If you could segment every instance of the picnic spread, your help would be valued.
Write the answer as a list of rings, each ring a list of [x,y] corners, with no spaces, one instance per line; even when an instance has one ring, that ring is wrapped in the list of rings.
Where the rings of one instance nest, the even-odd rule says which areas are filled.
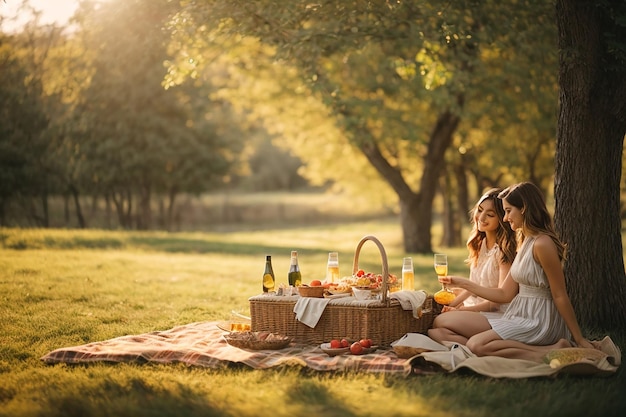
[[[374,353],[363,355],[342,355],[330,356],[321,349],[320,345],[313,345],[292,343],[285,348],[272,350],[259,350],[239,348],[229,345],[223,335],[230,334],[219,327],[220,322],[198,322],[175,327],[169,330],[152,332],[139,335],[124,336],[101,342],[96,342],[70,348],[58,349],[47,354],[41,359],[46,363],[51,364],[60,363],[121,362],[166,364],[181,363],[191,366],[196,366],[216,369],[225,368],[234,364],[243,364],[254,369],[265,369],[281,366],[293,366],[304,367],[319,371],[357,370],[370,372],[411,373],[410,365],[405,359],[401,359],[390,350],[378,350]]]
[[[43,356],[42,361],[47,364],[84,364],[97,362],[114,363],[130,363],[181,364],[214,369],[223,369],[235,365],[244,365],[253,369],[266,369],[284,366],[292,366],[319,371],[348,371],[390,373],[407,376],[437,372],[452,373],[467,370],[493,378],[553,377],[563,373],[570,374],[607,376],[615,373],[621,362],[620,351],[608,337],[598,343],[599,349],[559,349],[551,355],[556,358],[561,353],[563,358],[561,363],[541,363],[496,357],[476,357],[466,347],[458,345],[434,347],[436,343],[423,334],[411,334],[398,340],[394,346],[377,348],[372,352],[360,355],[344,354],[332,355],[322,350],[322,345],[292,343],[281,349],[255,350],[231,346],[223,336],[231,333],[219,327],[220,322],[199,322],[177,326],[171,329],[136,335],[129,335],[72,347],[56,349]]]
[[[239,316],[229,322],[208,321],[185,324],[170,329],[119,337],[51,351],[40,359],[47,364],[80,364],[97,362],[116,363],[134,363],[181,364],[216,369],[242,365],[255,369],[265,369],[286,366],[306,368],[317,371],[349,371],[391,373],[410,375],[468,371],[495,378],[553,377],[561,373],[606,376],[616,373],[621,363],[621,352],[609,337],[593,342],[595,349],[570,348],[556,349],[548,353],[542,363],[497,357],[477,357],[465,346],[453,343],[439,344],[425,335],[442,307],[425,291],[401,290],[389,291],[390,285],[386,253],[380,241],[372,236],[365,236],[358,244],[353,263],[354,290],[334,286],[335,291],[293,292],[291,287],[289,291],[269,292],[250,297],[250,317]],[[363,286],[366,277],[357,273],[359,253],[363,244],[369,241],[375,242],[381,254],[382,272],[372,287]]]

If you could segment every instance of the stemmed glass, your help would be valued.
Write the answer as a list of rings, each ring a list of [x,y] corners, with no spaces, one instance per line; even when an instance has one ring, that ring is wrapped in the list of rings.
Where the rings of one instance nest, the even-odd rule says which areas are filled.
[[[455,293],[451,290],[444,284],[442,284],[442,289],[438,291],[434,294],[434,300],[438,303],[442,305],[447,305],[451,303],[456,297]],[[434,254],[434,267],[438,277],[440,277],[448,275],[448,263],[446,254]]]

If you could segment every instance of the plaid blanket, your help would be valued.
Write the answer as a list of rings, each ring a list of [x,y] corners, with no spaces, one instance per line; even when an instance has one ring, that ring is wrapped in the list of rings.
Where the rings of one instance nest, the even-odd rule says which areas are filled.
[[[42,361],[47,364],[66,363],[73,364],[95,362],[112,362],[156,363],[165,364],[177,363],[210,368],[224,368],[234,363],[243,364],[255,369],[265,369],[278,366],[294,366],[307,367],[319,371],[334,371],[351,370],[373,372],[397,373],[407,375],[411,373],[411,365],[408,360],[399,358],[392,349],[378,349],[376,352],[364,355],[343,355],[330,357],[317,346],[294,344],[279,350],[250,350],[240,349],[229,345],[222,336],[226,333],[217,326],[218,322],[198,322],[179,326],[163,331],[157,331],[144,334],[123,336],[108,340],[77,346],[57,349],[43,356]]]
[[[596,349],[567,348],[554,350],[550,354],[551,363],[540,363],[497,357],[476,357],[466,347],[458,345],[446,351],[425,352],[408,359],[400,359],[391,348],[384,348],[365,355],[343,355],[330,357],[318,346],[291,343],[288,347],[277,350],[255,350],[239,349],[228,344],[223,336],[226,332],[218,327],[219,322],[198,322],[179,326],[163,331],[157,331],[144,334],[123,336],[108,340],[54,350],[41,358],[44,363],[50,364],[63,363],[74,364],[96,362],[121,362],[169,364],[177,363],[210,368],[225,368],[233,364],[243,364],[255,369],[266,369],[279,366],[297,366],[318,371],[357,371],[395,373],[407,376],[411,374],[450,373],[465,369],[490,377],[503,378],[553,377],[562,373],[605,376],[615,374],[621,364],[621,351],[607,335],[603,340],[593,342]]]

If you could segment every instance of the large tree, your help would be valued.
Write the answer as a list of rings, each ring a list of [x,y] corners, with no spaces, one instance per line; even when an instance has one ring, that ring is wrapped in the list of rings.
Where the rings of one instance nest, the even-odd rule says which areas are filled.
[[[74,127],[66,135],[80,154],[76,161],[86,161],[77,172],[73,189],[86,193],[103,195],[115,205],[120,225],[124,227],[150,228],[153,224],[152,209],[155,197],[164,196],[168,205],[163,223],[170,229],[174,216],[174,205],[180,193],[200,193],[216,187],[227,173],[240,148],[240,140],[231,136],[237,125],[218,133],[218,125],[229,121],[227,107],[209,100],[210,85],[194,83],[193,79],[175,88],[164,88],[165,63],[168,59],[167,47],[170,36],[164,26],[175,4],[167,0],[112,0],[95,8],[93,3],[84,2],[75,17],[80,29],[80,39],[86,55],[85,64],[92,70],[88,83],[81,92]]]
[[[53,96],[45,100],[42,81],[43,69],[42,63],[50,48],[48,42],[55,36],[47,31],[31,32],[32,26],[27,33],[7,35],[0,32],[0,72],[3,76],[3,80],[0,84],[0,225],[9,220],[4,217],[4,211],[10,202],[17,203],[20,210],[29,223],[39,226],[48,226],[47,202],[48,192],[54,192],[51,178],[49,178],[48,143],[44,134],[49,127],[50,119],[45,109],[60,104]]]
[[[553,79],[549,74],[556,62],[549,54],[554,29],[546,1],[501,2],[493,1],[370,2],[329,0],[323,2],[262,0],[253,2],[242,0],[206,0],[187,3],[174,22],[181,44],[179,69],[197,72],[208,59],[205,45],[221,38],[234,39],[253,37],[274,48],[276,63],[296,68],[303,83],[294,91],[308,91],[323,101],[347,145],[369,163],[369,171],[375,171],[397,198],[402,226],[405,252],[430,252],[433,205],[441,174],[446,168],[446,155],[462,125],[465,132],[500,124],[506,127],[491,130],[493,135],[513,132],[514,140],[493,140],[499,150],[511,149],[511,144],[525,137],[524,131],[539,117],[553,122],[533,124],[543,129],[537,137],[544,141],[554,129],[555,93],[548,87]],[[328,148],[318,135],[302,133],[288,135],[302,140],[295,148],[302,158],[322,157],[320,150]],[[335,161],[325,166],[327,172],[343,172],[339,166],[349,164],[348,152],[342,150],[330,154]],[[267,107],[266,95],[261,99],[250,97],[250,106]],[[369,189],[373,199],[382,199],[385,192]],[[552,106],[549,112],[532,109],[528,102],[535,102],[541,109]],[[280,113],[280,122],[286,124],[288,110]],[[368,169],[361,167],[360,176],[369,176]],[[241,63],[249,64],[242,55],[235,58]],[[495,114],[504,121],[492,120]],[[476,136],[465,134],[467,140]],[[353,170],[348,177],[355,178]]]
[[[621,0],[591,1],[585,0],[558,0],[556,5],[559,36],[560,62],[559,78],[560,90],[560,105],[556,158],[555,193],[555,223],[568,247],[565,269],[568,288],[581,324],[588,328],[601,329],[623,329],[626,325],[626,279],[624,270],[620,210],[620,185],[623,143],[626,132],[626,3]]]

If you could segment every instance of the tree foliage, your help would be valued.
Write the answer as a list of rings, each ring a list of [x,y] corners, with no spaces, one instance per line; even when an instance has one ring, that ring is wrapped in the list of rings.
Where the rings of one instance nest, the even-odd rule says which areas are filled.
[[[33,49],[36,39],[0,34],[0,71],[3,75],[3,81],[0,86],[0,168],[0,224],[5,224],[4,210],[10,200],[15,200],[21,203],[24,210],[33,214],[32,218],[38,226],[47,226],[46,215],[33,215],[37,212],[31,203],[33,198],[45,196],[48,191],[47,167],[48,151],[45,135],[50,122],[49,117],[46,113],[46,104],[51,105],[56,104],[53,97],[46,103],[41,100],[43,93],[41,59],[27,52]],[[24,45],[21,48],[15,45]]]
[[[192,79],[171,90],[163,87],[170,35],[165,26],[175,6],[171,1],[134,1],[82,2],[73,20],[74,32],[63,32],[54,25],[41,26],[36,19],[21,33],[5,37],[12,61],[6,61],[15,76],[11,85],[3,84],[2,89],[12,90],[2,107],[7,112],[17,112],[10,123],[2,124],[6,131],[0,140],[4,147],[13,146],[14,153],[3,153],[11,162],[0,166],[0,174],[13,179],[4,183],[3,201],[25,195],[43,201],[44,218],[48,193],[65,195],[73,201],[79,225],[87,226],[81,205],[81,195],[102,198],[116,208],[120,226],[146,228],[152,225],[152,206],[164,198],[168,204],[166,226],[171,223],[176,197],[182,193],[198,194],[222,185],[238,158],[243,136],[229,105],[208,99],[213,87],[208,83],[195,83]],[[27,190],[25,175],[29,175],[37,189]]]
[[[321,168],[315,176],[345,182],[346,164],[363,177],[378,174],[378,189],[368,189],[375,195],[386,195],[391,189],[399,204],[407,252],[431,251],[430,232],[433,201],[442,169],[449,169],[461,155],[471,165],[460,171],[468,175],[471,168],[482,183],[475,185],[478,192],[493,179],[501,180],[504,174],[530,176],[539,183],[547,183],[551,170],[542,168],[550,161],[555,127],[555,82],[556,56],[553,46],[555,32],[550,5],[543,1],[502,2],[486,1],[439,2],[337,1],[318,2],[238,1],[206,0],[180,3],[184,6],[173,21],[180,54],[173,71],[177,77],[202,71],[207,56],[215,56],[216,47],[223,41],[253,44],[257,41],[266,52],[263,57],[295,72],[281,71],[281,83],[286,90],[302,92],[315,98],[319,104],[313,107],[334,120],[332,135],[316,135],[317,129],[288,134],[292,147],[305,162]],[[360,163],[352,165],[333,151],[324,165],[314,164],[329,141],[347,145]],[[237,62],[262,79],[267,60],[260,67],[243,55],[237,55]],[[488,163],[481,165],[491,155],[497,161],[505,154],[510,170]],[[285,114],[283,106],[277,106],[281,111],[272,120],[302,113],[297,110]],[[249,99],[250,107],[261,106],[268,96]],[[301,121],[294,126],[312,125]],[[319,150],[314,153],[309,151],[313,145]],[[458,152],[449,150],[454,143]]]

